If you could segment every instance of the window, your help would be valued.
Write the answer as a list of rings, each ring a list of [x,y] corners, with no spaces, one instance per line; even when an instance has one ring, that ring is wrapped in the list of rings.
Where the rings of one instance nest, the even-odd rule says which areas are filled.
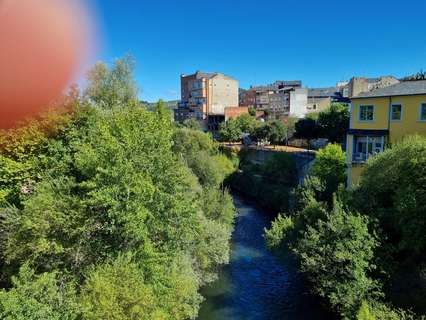
[[[373,121],[374,119],[374,106],[370,105],[364,106],[361,105],[359,108],[359,120],[362,121]]]
[[[426,121],[426,103],[422,103],[420,106],[420,120],[422,121]]]
[[[358,162],[364,162],[370,157],[380,153],[384,151],[384,146],[385,136],[378,137],[368,136],[356,136],[354,139],[354,146],[353,161]]]
[[[402,120],[402,105],[400,104],[392,104],[391,109],[391,120],[396,121]]]

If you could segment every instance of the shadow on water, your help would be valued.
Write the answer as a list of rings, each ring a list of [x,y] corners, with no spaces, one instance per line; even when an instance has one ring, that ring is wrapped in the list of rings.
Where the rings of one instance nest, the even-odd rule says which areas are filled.
[[[230,264],[223,268],[217,281],[202,290],[202,295],[207,299],[201,306],[198,320],[261,320],[312,319],[329,319],[333,317],[324,311],[309,293],[290,258],[283,261],[267,250],[263,236],[263,230],[270,225],[269,217],[258,208],[244,201],[240,198],[234,197],[235,206],[239,210],[232,241],[232,250]]]

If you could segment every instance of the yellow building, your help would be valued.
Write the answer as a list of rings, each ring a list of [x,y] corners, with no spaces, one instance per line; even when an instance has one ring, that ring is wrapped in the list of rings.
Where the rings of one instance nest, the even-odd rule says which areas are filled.
[[[364,163],[373,155],[383,152],[386,147],[399,141],[406,135],[417,134],[426,135],[426,80],[412,81],[402,82],[391,86],[360,94],[351,98],[350,123],[350,128],[347,135],[347,154],[348,176],[348,187],[358,183]]]

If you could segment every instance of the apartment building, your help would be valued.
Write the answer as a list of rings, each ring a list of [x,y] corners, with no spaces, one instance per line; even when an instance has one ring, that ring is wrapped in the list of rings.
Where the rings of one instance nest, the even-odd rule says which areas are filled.
[[[303,100],[303,95],[307,95],[307,90],[302,88],[302,82],[298,80],[293,81],[276,81],[271,84],[263,86],[252,86],[250,89],[242,91],[240,95],[240,105],[245,106],[252,106],[261,111],[267,111],[270,118],[277,119],[291,115],[304,116],[305,112],[302,112],[301,103]],[[306,109],[307,100],[305,103],[304,108]]]
[[[225,108],[230,107],[238,107],[239,103],[239,82],[232,78],[221,73],[207,73],[199,71],[191,75],[181,75],[181,99],[175,112],[175,121],[181,122],[190,118],[194,118],[200,121],[206,130],[209,129],[209,124],[216,124],[224,119],[225,113]]]
[[[387,145],[396,143],[408,135],[415,134],[426,135],[426,80],[414,81],[399,82],[393,85],[382,88],[360,93],[351,99],[350,117],[350,128],[347,135],[347,156],[348,178],[348,186],[352,186],[358,182],[365,162],[371,157],[384,151]]]
[[[249,90],[240,89],[239,98],[239,104],[240,106],[255,107],[256,105],[256,91],[254,90],[249,89]]]
[[[333,102],[346,103],[350,103],[347,90],[348,86],[348,82],[339,82],[335,87],[317,88],[310,88],[308,91],[308,99],[307,112],[317,112],[322,111],[328,108]]]

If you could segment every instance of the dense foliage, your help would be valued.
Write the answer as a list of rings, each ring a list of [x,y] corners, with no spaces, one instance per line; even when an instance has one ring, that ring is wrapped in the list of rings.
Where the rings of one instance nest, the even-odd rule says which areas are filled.
[[[125,59],[119,61],[110,69],[100,64],[90,73],[88,89],[84,96],[74,100],[73,112],[68,112],[0,135],[0,241],[1,265],[0,318],[15,319],[194,319],[202,299],[198,291],[201,286],[215,279],[218,267],[229,260],[229,243],[234,217],[234,209],[231,197],[221,184],[234,169],[233,162],[223,155],[210,136],[196,130],[176,128],[170,120],[170,114],[160,103],[153,112],[142,109],[135,99],[130,63]]]
[[[289,194],[291,190],[297,183],[298,174],[294,158],[290,155],[281,153],[272,155],[265,160],[263,164],[254,164],[252,160],[256,155],[256,151],[250,150],[242,150],[240,153],[240,170],[232,175],[230,179],[228,180],[232,188],[249,198],[256,200],[258,204],[265,208],[269,209],[276,212],[288,210],[290,203],[290,199]]]
[[[349,119],[350,121],[349,109],[346,104],[338,103],[332,103],[330,107],[327,109],[318,113],[315,117],[311,114],[304,119],[299,120],[296,124],[296,136],[299,138],[305,139],[309,141],[318,138],[326,138],[332,143],[344,143],[347,131],[349,128]]]
[[[345,157],[337,145],[331,145],[319,152],[304,186],[298,188],[296,192],[295,206],[284,215],[279,215],[265,235],[270,248],[279,253],[290,247],[300,262],[300,267],[312,284],[313,291],[324,299],[341,317],[349,319],[419,319],[414,313],[393,307],[413,308],[420,313],[424,313],[424,300],[426,296],[425,275],[425,198],[426,139],[418,136],[408,138],[379,155],[370,159],[366,166],[359,186],[348,192],[338,185],[344,182]]]
[[[318,118],[317,123],[319,127],[319,134],[320,136],[328,139],[331,143],[343,143],[346,138],[346,133],[349,128],[350,114],[348,105],[340,103],[332,103],[330,108],[324,111],[320,112]]]
[[[382,247],[378,254],[377,263],[387,276],[383,280],[386,284],[391,297],[405,307],[413,307],[426,314],[426,307],[424,303],[426,296],[426,239],[425,235],[426,225],[426,139],[419,136],[412,136],[388,149],[383,153],[371,159],[363,172],[360,185],[354,190],[352,197],[352,205],[358,210],[375,219],[378,224],[374,226],[382,238]]]
[[[267,141],[275,145],[282,143],[285,138],[287,137],[288,133],[288,129],[281,121],[277,120],[271,120],[273,121],[268,121],[257,128],[253,134],[253,138],[258,141]]]
[[[253,141],[268,143],[275,145],[283,144],[287,144],[288,140],[294,136],[296,119],[291,117],[287,118],[284,122],[279,120],[271,120],[264,122],[256,120],[255,117],[248,114],[244,114],[235,119],[231,119],[226,122],[221,124],[219,132],[219,139],[224,142],[241,142],[245,136],[249,137]]]
[[[244,114],[234,119],[229,119],[228,121],[221,123],[219,130],[219,139],[224,142],[241,142],[244,134],[253,135],[256,130],[261,124],[255,117],[248,113],[249,114]]]
[[[319,200],[331,203],[333,199],[333,193],[338,189],[339,185],[344,184],[346,180],[346,156],[339,145],[335,144],[329,144],[324,148],[319,150],[316,155],[316,159],[313,164],[310,171],[310,175],[319,179],[323,186],[324,191],[316,193]]]

